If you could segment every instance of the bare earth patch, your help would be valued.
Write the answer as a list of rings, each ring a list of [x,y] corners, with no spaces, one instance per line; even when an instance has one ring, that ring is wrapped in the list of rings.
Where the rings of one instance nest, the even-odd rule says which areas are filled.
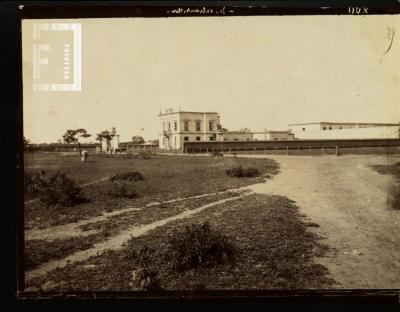
[[[400,254],[400,211],[392,209],[387,203],[388,189],[396,181],[393,175],[384,175],[375,171],[371,166],[392,166],[400,161],[397,155],[382,155],[326,156],[322,157],[308,156],[267,156],[277,161],[280,166],[280,173],[267,183],[256,186],[252,189],[262,193],[286,196],[295,201],[300,208],[302,214],[306,214],[310,221],[319,224],[319,228],[313,228],[314,232],[320,234],[325,238],[324,243],[331,247],[331,251],[323,257],[318,258],[318,262],[328,267],[334,279],[341,284],[336,287],[351,289],[379,288],[396,289],[400,287]],[[252,156],[247,157],[266,157],[264,156]]]

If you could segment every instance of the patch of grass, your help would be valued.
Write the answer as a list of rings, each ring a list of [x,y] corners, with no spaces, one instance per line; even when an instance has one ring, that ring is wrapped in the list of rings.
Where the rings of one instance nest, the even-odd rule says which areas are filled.
[[[87,249],[93,246],[93,239],[97,235],[92,235],[92,237],[83,237],[64,239],[57,239],[52,241],[38,240],[29,240],[25,241],[25,269],[29,270],[33,269],[42,264],[51,260],[59,259],[63,258],[73,252]]]
[[[138,196],[129,186],[126,182],[116,181],[114,181],[109,187],[108,185],[107,191],[106,191],[108,195],[114,198],[127,198],[131,199],[136,197]]]
[[[229,177],[236,177],[240,178],[245,177],[256,177],[260,175],[260,171],[256,168],[252,167],[243,168],[242,166],[234,166],[233,168],[229,169],[226,170],[226,175]]]
[[[226,157],[209,157],[153,155],[151,161],[144,159],[125,159],[120,155],[91,155],[91,162],[84,163],[80,162],[79,155],[71,156],[61,156],[55,153],[36,153],[25,156],[25,168],[29,173],[37,172],[43,169],[49,174],[61,170],[67,173],[69,177],[81,183],[87,183],[93,181],[98,181],[102,178],[115,176],[123,173],[139,171],[147,179],[143,180],[130,182],[132,189],[141,196],[134,198],[111,197],[104,191],[110,181],[103,181],[82,187],[86,197],[91,201],[78,206],[80,209],[70,209],[66,207],[58,207],[57,210],[44,208],[37,202],[25,205],[25,229],[42,228],[52,225],[58,225],[80,220],[101,214],[106,211],[117,210],[130,206],[140,207],[155,201],[164,201],[172,199],[217,192],[238,188],[251,184],[263,182],[262,176],[243,179],[230,179],[224,171],[234,166],[253,167],[258,169],[262,175],[269,174],[277,174],[279,165],[274,161],[269,159],[253,159]]]
[[[39,240],[26,240],[26,269],[29,270],[45,262],[52,260],[61,259],[75,252],[92,247],[94,243],[103,241],[109,237],[116,235],[127,228],[151,223],[161,219],[166,218],[184,211],[188,209],[194,209],[209,203],[236,195],[230,192],[226,193],[208,196],[196,199],[187,200],[175,203],[168,203],[158,206],[148,207],[139,211],[134,211],[110,217],[104,220],[92,223],[88,223],[78,228],[83,231],[89,231],[94,230],[97,234],[93,234],[65,239],[59,239],[51,241]],[[145,268],[144,261],[146,252],[133,249],[131,253],[127,252],[133,259],[138,257],[138,254],[142,255],[142,261],[139,263],[141,268]]]
[[[371,167],[379,173],[382,174],[388,174],[393,175],[396,179],[400,179],[400,162],[398,162],[392,165],[371,165]]]
[[[43,170],[40,175],[36,174],[30,175],[28,173],[27,184],[27,190],[30,195],[37,195],[40,202],[45,208],[50,208],[59,205],[69,207],[77,205],[88,201],[83,194],[80,187],[75,182],[75,181],[67,177],[65,173],[61,172],[57,172],[53,175],[47,176]]]
[[[139,172],[137,171],[133,171],[135,172],[127,172],[115,175],[110,178],[111,181],[139,181],[144,180],[144,179],[143,175]]]
[[[396,210],[400,210],[400,181],[398,182],[396,182],[390,185],[388,191],[387,202],[389,206]]]
[[[319,237],[308,230],[293,202],[284,197],[261,195],[248,195],[236,200],[214,206],[195,215],[190,219],[173,222],[152,231],[147,235],[131,239],[122,250],[104,252],[101,257],[93,257],[78,265],[73,264],[61,269],[57,269],[44,276],[32,280],[27,285],[39,288],[48,281],[63,281],[51,286],[52,291],[100,290],[119,291],[131,289],[131,271],[141,267],[142,260],[136,257],[127,257],[128,253],[145,247],[149,247],[145,262],[148,269],[157,273],[158,281],[164,290],[223,289],[311,289],[327,288],[335,282],[329,278],[328,271],[325,267],[312,261],[315,256],[321,256],[325,250],[318,241]],[[198,266],[189,270],[177,272],[166,263],[164,255],[170,250],[169,237],[177,231],[183,231],[187,225],[207,221],[231,242],[237,250],[234,263],[229,261],[215,266]],[[88,264],[93,265],[94,269],[88,270],[83,267]]]
[[[209,222],[205,222],[198,224],[195,223],[187,226],[181,230],[177,230],[169,237],[169,246],[165,257],[174,270],[179,271],[183,271],[202,266],[208,266],[223,263],[229,261],[233,261],[235,249],[225,236],[220,233],[215,229],[211,227]]]
[[[375,165],[371,166],[373,169],[382,174],[388,174],[392,175],[395,179],[395,182],[390,184],[387,191],[387,202],[389,206],[396,210],[400,210],[400,162],[398,162],[392,165]]]

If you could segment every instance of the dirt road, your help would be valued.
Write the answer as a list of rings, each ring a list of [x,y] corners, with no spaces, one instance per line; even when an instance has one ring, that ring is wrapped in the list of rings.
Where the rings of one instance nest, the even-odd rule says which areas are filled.
[[[253,190],[257,192],[281,195],[286,196],[295,201],[303,213],[312,221],[321,226],[314,231],[326,238],[322,241],[332,249],[327,256],[316,260],[328,267],[334,279],[341,284],[335,287],[344,288],[400,288],[400,211],[393,210],[388,207],[386,201],[386,189],[395,180],[390,176],[377,173],[369,166],[376,164],[392,164],[399,161],[399,157],[389,156],[326,156],[322,157],[308,156],[261,156],[246,156],[249,157],[266,157],[274,159],[279,163],[281,172],[266,183],[253,186]]]

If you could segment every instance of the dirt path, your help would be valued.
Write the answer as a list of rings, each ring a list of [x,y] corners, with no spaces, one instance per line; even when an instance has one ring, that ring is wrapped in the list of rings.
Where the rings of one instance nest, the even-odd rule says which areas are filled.
[[[43,228],[44,229],[33,229],[25,231],[25,240],[41,240],[52,241],[58,239],[62,239],[81,236],[87,236],[98,232],[94,230],[88,231],[82,231],[80,227],[87,224],[103,221],[113,216],[126,214],[134,211],[138,211],[150,207],[159,206],[164,204],[177,203],[183,201],[202,198],[215,195],[220,195],[236,191],[238,190],[233,189],[231,190],[197,195],[158,202],[152,202],[147,204],[142,207],[131,207],[131,206],[121,209],[109,212],[105,212],[99,216],[92,217],[79,221],[71,223]]]
[[[324,241],[332,250],[329,255],[316,260],[329,268],[333,278],[340,283],[339,288],[400,288],[400,211],[390,209],[386,203],[386,190],[390,183],[394,183],[394,179],[388,175],[381,175],[368,166],[376,164],[392,164],[399,161],[399,157],[389,156],[325,156],[321,157],[313,156],[261,156],[246,156],[249,157],[266,157],[274,159],[280,164],[280,173],[267,183],[252,186],[253,191],[262,193],[282,195],[296,201],[302,212],[314,222],[320,225],[315,231],[325,237]]]
[[[139,237],[156,228],[164,225],[169,222],[182,219],[187,218],[207,208],[233,200],[235,200],[243,196],[244,194],[227,198],[201,206],[197,208],[185,211],[176,215],[144,225],[131,227],[125,230],[119,234],[108,239],[100,243],[96,243],[92,248],[76,252],[62,259],[47,262],[35,269],[25,273],[25,280],[28,281],[34,278],[45,274],[56,268],[61,268],[78,261],[84,261],[90,257],[98,255],[107,250],[116,250],[122,248],[124,243],[134,237]]]

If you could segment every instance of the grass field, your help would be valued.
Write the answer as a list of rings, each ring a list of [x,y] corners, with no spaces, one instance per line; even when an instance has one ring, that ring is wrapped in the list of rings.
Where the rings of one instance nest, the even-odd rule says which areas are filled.
[[[325,267],[313,262],[313,257],[324,253],[324,247],[318,243],[318,236],[308,231],[307,226],[298,212],[297,207],[288,199],[276,196],[248,195],[231,202],[215,206],[184,221],[171,223],[155,230],[145,236],[131,239],[122,250],[105,252],[99,256],[51,272],[46,276],[32,280],[28,285],[39,287],[46,284],[47,290],[56,291],[91,290],[129,290],[131,271],[137,269],[139,259],[133,255],[142,248],[147,246],[150,251],[148,268],[156,273],[156,277],[163,290],[246,289],[280,289],[325,288],[333,284]],[[169,237],[173,231],[191,223],[201,222],[207,219],[211,224],[225,235],[234,245],[236,250],[235,261],[213,267],[202,267],[179,273],[170,268],[165,260]]]
[[[235,165],[252,166],[257,168],[264,175],[277,173],[278,166],[274,160],[264,160],[217,157],[213,158],[205,157],[187,157],[154,155],[149,159],[143,159],[121,155],[111,157],[106,155],[95,155],[90,157],[88,163],[81,163],[78,155],[68,155],[62,156],[55,153],[27,154],[25,160],[25,172],[39,172],[43,170],[50,174],[60,170],[80,184],[93,183],[82,188],[90,202],[74,207],[56,207],[52,209],[42,208],[39,202],[34,202],[25,206],[25,229],[41,228],[74,222],[89,217],[131,206],[140,207],[155,201],[160,201],[228,190],[263,181],[261,177],[238,179],[226,177],[225,171]],[[140,171],[146,180],[129,183],[129,187],[137,193],[138,197],[133,199],[119,198],[115,199],[105,194],[104,189],[110,186],[110,181],[101,179],[129,171]]]
[[[25,267],[27,272],[40,271],[39,276],[27,280],[27,287],[38,290],[131,290],[130,281],[131,272],[137,268],[140,261],[136,256],[143,246],[149,249],[148,269],[155,273],[162,289],[169,290],[212,289],[281,289],[330,287],[333,282],[328,276],[327,269],[313,261],[314,257],[322,254],[325,249],[319,242],[319,237],[307,228],[319,225],[304,221],[294,203],[285,197],[249,194],[238,189],[248,185],[267,182],[269,177],[279,172],[277,163],[269,159],[255,159],[231,157],[208,157],[152,155],[150,159],[143,159],[130,155],[119,155],[113,156],[93,155],[88,163],[81,163],[78,155],[63,155],[52,153],[26,154],[25,170],[32,173],[44,170],[49,174],[61,171],[79,183],[89,202],[70,207],[57,206],[45,209],[38,201],[31,201],[25,205]],[[170,267],[165,257],[168,253],[167,246],[172,232],[187,225],[207,221],[235,246],[235,261],[210,267],[204,266],[178,273]],[[113,198],[104,191],[111,186],[110,176],[131,171],[140,171],[145,179],[128,183],[128,187],[138,194],[137,198]],[[111,249],[97,247],[119,237],[147,225],[152,229],[147,233],[124,241],[121,248]],[[254,167],[262,174],[258,177],[246,178],[231,178],[226,175],[226,170],[239,165],[245,167]],[[88,256],[82,260],[67,261],[66,266],[40,272],[42,266],[60,263],[83,251],[96,250],[96,256]],[[179,219],[173,217],[207,207],[187,218]]]

